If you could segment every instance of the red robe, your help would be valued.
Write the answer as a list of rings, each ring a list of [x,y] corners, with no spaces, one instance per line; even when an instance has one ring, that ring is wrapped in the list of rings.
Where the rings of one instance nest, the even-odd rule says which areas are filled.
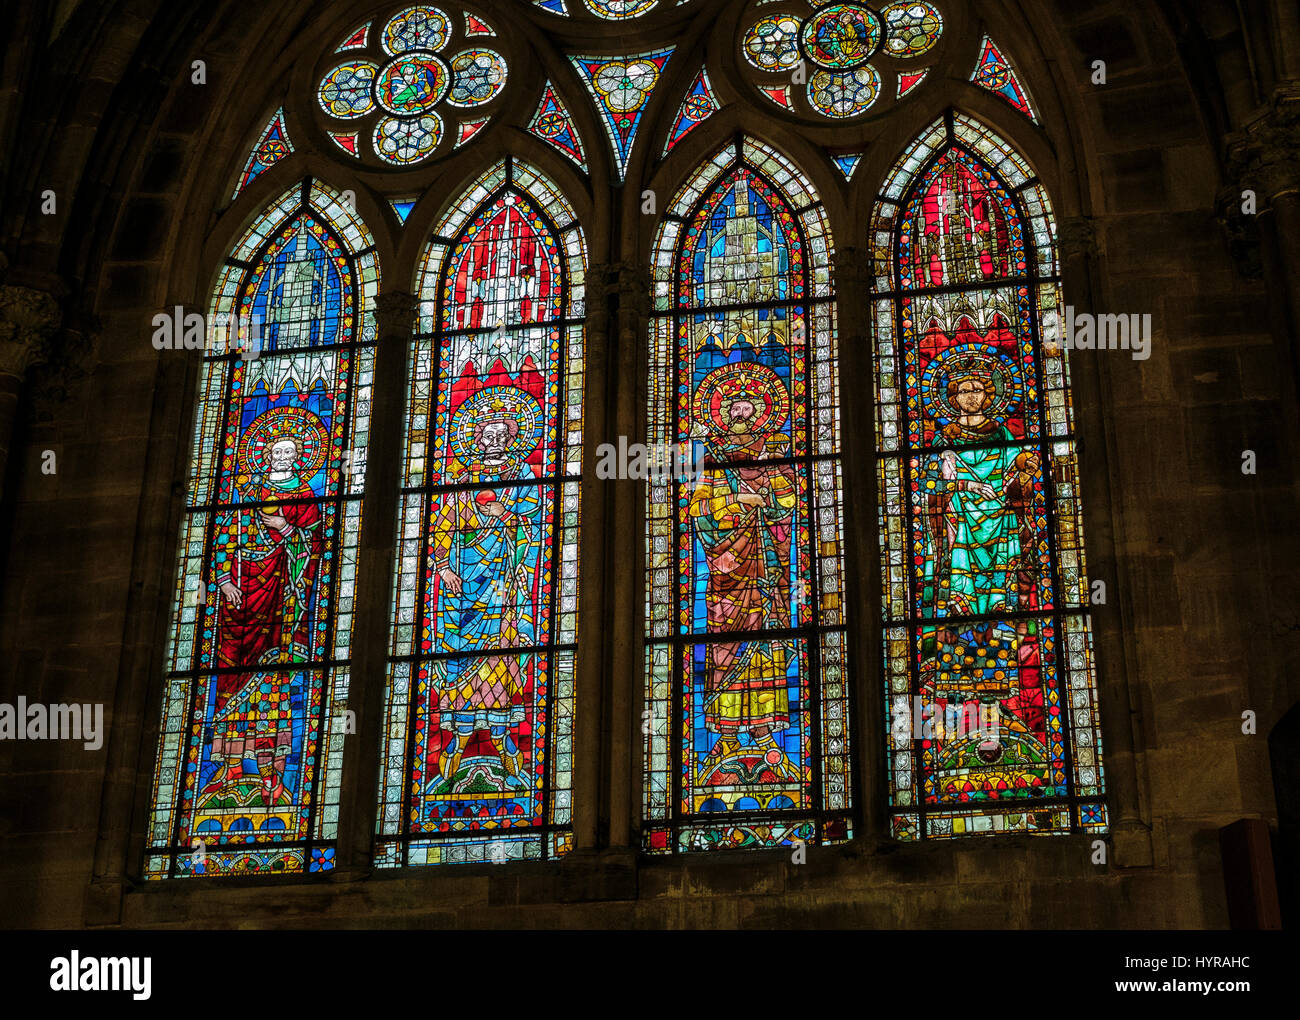
[[[276,506],[244,507],[221,516],[215,542],[217,584],[233,583],[242,593],[242,606],[234,607],[221,595],[217,640],[217,665],[221,667],[252,667],[260,665],[268,652],[279,651],[271,661],[298,662],[310,654],[314,630],[309,610],[322,549],[321,510],[315,501]],[[278,485],[272,481],[259,481],[241,492],[241,499],[251,502],[314,496],[311,488],[294,477]],[[247,673],[225,673],[218,675],[216,711],[220,713],[228,700],[240,691],[250,678]],[[265,524],[261,509],[286,518],[287,530]]]

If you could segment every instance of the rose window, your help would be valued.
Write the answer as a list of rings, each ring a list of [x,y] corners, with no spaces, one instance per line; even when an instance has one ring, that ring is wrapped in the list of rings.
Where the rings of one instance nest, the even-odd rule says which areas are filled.
[[[482,19],[465,13],[458,22],[440,8],[422,5],[403,9],[374,32],[371,22],[355,30],[337,51],[347,56],[328,70],[318,83],[317,96],[323,111],[336,123],[327,128],[331,138],[344,150],[360,159],[364,147],[388,165],[405,166],[427,159],[453,130],[457,146],[484,126],[488,119],[481,110],[500,95],[509,76],[504,56],[480,42],[496,34]]]
[[[920,82],[926,70],[910,62],[930,52],[939,42],[945,24],[937,8],[929,2],[895,2],[878,9],[859,2],[813,3],[805,17],[787,11],[763,15],[752,22],[740,39],[741,54],[761,76],[760,90],[791,110],[794,90],[800,90],[812,113],[838,120],[862,114],[877,101],[885,79],[875,61],[890,69],[897,80],[899,98]],[[804,74],[795,73],[802,63]]]

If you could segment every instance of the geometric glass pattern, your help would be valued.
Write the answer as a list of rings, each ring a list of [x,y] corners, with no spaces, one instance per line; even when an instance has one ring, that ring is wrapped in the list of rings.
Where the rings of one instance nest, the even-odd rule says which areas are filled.
[[[755,140],[742,137],[697,168],[665,216],[653,252],[653,302],[648,443],[664,462],[699,464],[699,471],[661,470],[648,486],[647,619],[642,847],[652,853],[841,842],[851,837],[848,686],[842,593],[842,533],[836,326],[829,266],[833,247],[820,197],[805,175],[783,155]]]
[[[896,164],[878,198],[871,230],[874,285],[872,308],[877,355],[877,453],[883,578],[884,672],[889,719],[888,782],[893,833],[902,840],[949,838],[968,834],[1105,832],[1105,807],[1077,455],[1066,351],[1043,327],[1062,311],[1055,222],[1047,192],[1021,155],[978,121],[952,112],[929,127]]]
[[[494,34],[484,22],[468,14],[458,22],[436,6],[418,5],[399,10],[370,39],[369,24],[354,32],[341,48],[349,57],[328,70],[317,86],[316,95],[323,112],[337,120],[367,119],[360,132],[368,137],[375,157],[392,166],[407,166],[430,157],[445,137],[448,113],[492,103],[503,91],[508,77],[506,62],[498,52],[478,45],[460,48],[474,37]],[[462,130],[456,144],[462,144],[468,137]]]
[[[549,80],[545,86],[541,101],[527,129],[553,146],[580,166],[586,167],[586,158],[581,141],[569,112]]]
[[[508,158],[495,164],[462,194],[434,230],[418,267],[418,323],[411,349],[389,673],[384,722],[376,862],[383,867],[555,858],[570,849],[583,380],[585,244],[573,210],[552,182],[524,162]]]
[[[652,93],[673,51],[673,46],[658,50],[619,57],[591,57],[571,55],[570,59],[595,103],[604,123],[614,151],[617,179],[623,181],[635,134]]]
[[[721,107],[715,96],[705,68],[702,68],[685,96],[673,122],[664,151],[664,155],[690,130]]]
[[[290,154],[293,150],[293,146],[288,137],[284,121],[284,109],[279,109],[272,117],[256,143],[251,150],[237,184],[232,199],[236,198],[249,183],[264,171]]]
[[[852,177],[858,166],[863,154],[859,152],[850,154],[838,155],[832,157],[833,161],[844,177],[846,181],[851,181]]]
[[[1004,99],[1036,123],[1038,122],[1029,99],[1028,93],[1008,59],[989,37],[985,36],[982,41],[980,55],[971,78],[976,84]]]
[[[167,651],[164,700],[145,869],[149,878],[309,872],[332,869],[349,680],[350,636],[372,387],[378,269],[369,232],[337,192],[310,178],[285,192],[259,216],[230,253],[219,276],[209,310]]]

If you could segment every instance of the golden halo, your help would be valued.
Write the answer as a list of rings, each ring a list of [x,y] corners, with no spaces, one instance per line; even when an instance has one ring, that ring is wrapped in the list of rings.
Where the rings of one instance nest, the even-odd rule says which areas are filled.
[[[300,453],[294,464],[294,472],[304,479],[312,477],[325,463],[329,453],[330,441],[325,425],[316,414],[306,408],[289,406],[273,408],[259,415],[244,432],[238,448],[238,461],[245,474],[258,474],[270,471],[265,457],[271,445],[282,439],[291,438],[298,442]]]
[[[924,371],[922,391],[927,413],[932,418],[942,423],[952,422],[964,416],[965,412],[953,405],[948,395],[948,385],[951,378],[976,378],[985,384],[994,399],[983,413],[986,418],[1002,423],[1012,412],[1019,402],[1016,366],[1004,355],[981,344],[969,343],[956,345],[944,351],[929,364]]]
[[[744,399],[753,403],[758,413],[752,422],[750,432],[758,434],[775,432],[785,424],[789,414],[789,395],[780,377],[768,366],[754,362],[738,362],[718,367],[707,374],[695,392],[692,407],[694,421],[703,425],[716,436],[731,435],[731,426],[725,414],[736,400]]]

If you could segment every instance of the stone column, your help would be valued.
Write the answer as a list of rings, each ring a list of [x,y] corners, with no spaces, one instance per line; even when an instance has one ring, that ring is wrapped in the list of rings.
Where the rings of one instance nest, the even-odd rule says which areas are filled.
[[[610,823],[608,844],[611,849],[636,848],[640,807],[640,731],[638,711],[644,674],[644,592],[643,587],[645,482],[612,482],[607,533],[618,538],[608,546],[608,629],[604,635],[608,658]],[[614,384],[609,412],[611,437],[627,436],[630,443],[643,441],[646,398],[646,335],[651,287],[649,273],[641,265],[622,263],[612,267],[609,283],[615,301],[616,332],[608,356]]]
[[[1126,541],[1120,500],[1113,496],[1125,487],[1118,475],[1118,450],[1108,411],[1111,390],[1107,380],[1109,359],[1076,360],[1072,366],[1072,391],[1085,513],[1084,530],[1090,576],[1107,580],[1108,586],[1119,590],[1101,627],[1099,614],[1093,613],[1093,632],[1097,655],[1097,684],[1108,804],[1115,865],[1130,867],[1151,865],[1153,857],[1146,788],[1140,768],[1142,752],[1140,702],[1135,694],[1136,658],[1127,587],[1119,583],[1118,566]],[[1097,267],[1102,255],[1097,221],[1090,216],[1062,217],[1058,222],[1058,240],[1065,302],[1093,308],[1100,306]]]
[[[603,263],[589,266],[586,281],[586,321],[584,344],[583,448],[579,546],[579,611],[573,758],[572,820],[576,853],[594,852],[600,846],[599,823],[608,787],[606,759],[603,750],[606,675],[605,636],[609,631],[606,600],[606,537],[611,483],[596,479],[597,449],[602,443],[614,441],[609,424],[609,392],[611,384],[609,300],[607,290],[609,267]]]
[[[415,298],[407,292],[381,292],[375,301],[378,336],[369,439],[365,463],[365,487],[356,584],[348,707],[356,712],[357,730],[345,739],[338,842],[339,878],[362,878],[371,865],[376,826],[378,770],[388,767],[380,758],[392,587],[395,567],[394,540],[401,475],[403,420],[406,409],[406,372],[416,308]]]
[[[1267,291],[1280,306],[1278,315],[1273,316],[1274,330],[1282,362],[1289,370],[1293,385],[1300,391],[1300,350],[1295,339],[1300,331],[1300,84],[1292,82],[1279,86],[1265,109],[1241,130],[1226,138],[1227,159],[1226,174],[1235,195],[1229,195],[1225,204],[1236,201],[1239,210],[1245,190],[1255,194],[1264,275]]]
[[[872,842],[889,839],[886,773],[886,707],[882,676],[881,565],[884,552],[880,547],[878,516],[879,499],[876,464],[877,439],[874,412],[875,367],[870,315],[871,257],[867,251],[847,247],[834,255],[833,269],[838,316],[839,383],[844,525],[843,571],[848,672],[853,723],[850,732],[856,814],[865,823],[855,837]]]
[[[46,360],[50,341],[62,318],[57,302],[48,292],[26,287],[0,285],[0,499],[4,495],[3,486],[18,405],[28,367]]]

